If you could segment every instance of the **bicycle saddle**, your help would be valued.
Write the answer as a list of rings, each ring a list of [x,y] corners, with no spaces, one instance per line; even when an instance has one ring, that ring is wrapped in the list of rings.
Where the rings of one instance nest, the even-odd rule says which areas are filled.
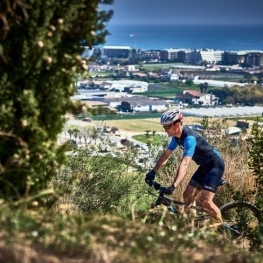
[[[221,186],[227,183],[227,181],[226,180],[222,178],[219,185]]]

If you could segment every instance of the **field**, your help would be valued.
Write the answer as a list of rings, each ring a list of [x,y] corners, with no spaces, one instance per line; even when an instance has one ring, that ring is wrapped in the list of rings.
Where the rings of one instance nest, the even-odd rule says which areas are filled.
[[[120,129],[121,131],[125,132],[138,133],[143,132],[143,134],[146,130],[155,131],[157,132],[155,133],[163,132],[163,129],[159,122],[161,120],[158,118],[148,118],[150,119],[146,119],[116,120],[98,121],[94,121],[90,124],[95,125],[106,125],[112,127],[116,127]],[[199,124],[202,122],[202,118],[194,117],[186,116],[188,117],[184,117],[183,123],[188,125],[193,124]],[[232,120],[230,118],[227,122],[228,126],[235,126],[236,122],[236,120]],[[220,119],[217,118],[212,118],[208,120],[212,122]]]

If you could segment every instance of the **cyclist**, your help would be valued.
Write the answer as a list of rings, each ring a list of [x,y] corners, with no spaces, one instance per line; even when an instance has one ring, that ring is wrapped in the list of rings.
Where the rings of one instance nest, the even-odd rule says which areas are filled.
[[[218,151],[211,145],[198,133],[188,127],[183,126],[182,122],[183,116],[181,109],[170,109],[162,114],[160,122],[166,132],[172,139],[166,150],[162,154],[151,171],[146,174],[145,182],[151,186],[156,174],[159,170],[166,162],[178,145],[183,149],[183,155],[171,186],[167,187],[165,193],[168,194],[172,194],[175,189],[184,177],[191,159],[199,165],[189,182],[183,194],[184,202],[189,206],[193,205],[198,194],[200,193],[200,205],[205,208],[209,214],[212,220],[216,224],[222,224],[222,219],[220,210],[213,201],[214,196],[217,189],[220,184],[225,168],[224,160]]]

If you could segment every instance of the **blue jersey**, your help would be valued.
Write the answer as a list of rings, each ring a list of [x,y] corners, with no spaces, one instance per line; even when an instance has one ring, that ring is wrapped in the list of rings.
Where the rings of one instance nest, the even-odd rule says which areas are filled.
[[[173,151],[177,148],[178,144],[183,150],[183,156],[188,156],[192,158],[198,165],[203,165],[221,156],[217,150],[211,145],[201,136],[198,133],[191,129],[187,127],[183,127],[181,138],[173,137],[168,147],[168,149]]]

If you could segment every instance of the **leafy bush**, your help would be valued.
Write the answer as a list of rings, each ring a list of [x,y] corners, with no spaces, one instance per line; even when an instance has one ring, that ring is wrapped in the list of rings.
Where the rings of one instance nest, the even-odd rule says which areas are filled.
[[[253,193],[255,196],[256,204],[258,208],[259,208],[261,212],[260,225],[260,233],[263,240],[263,155],[262,151],[263,147],[263,131],[256,122],[252,127],[251,137],[248,140],[249,145],[248,150],[250,156],[249,161],[249,165],[252,170],[255,177],[256,184]]]
[[[96,9],[99,3],[111,3],[111,0],[81,0],[76,2],[68,0],[60,1],[48,0],[44,1],[32,0],[30,2],[3,0],[0,6],[0,98],[1,109],[0,114],[1,131],[0,136],[0,174],[1,178],[0,191],[1,198],[20,198],[39,191],[46,188],[50,180],[56,173],[58,167],[64,160],[63,147],[58,148],[56,144],[57,135],[62,129],[65,120],[64,115],[73,106],[69,97],[75,93],[74,83],[78,74],[86,71],[87,67],[86,61],[82,59],[80,55],[84,49],[79,42],[90,48],[104,41],[107,31],[104,24],[111,17],[111,12],[100,11]]]
[[[131,206],[138,198],[138,196],[142,196],[141,192],[147,192],[142,188],[146,186],[142,181],[143,177],[137,172],[130,170],[134,164],[135,154],[132,150],[128,152],[122,157],[113,157],[109,154],[101,157],[95,150],[91,155],[87,154],[88,148],[76,149],[71,155],[65,167],[60,170],[58,176],[52,181],[52,185],[58,190],[58,194],[62,196],[58,202],[58,206],[63,202],[70,205],[74,205],[71,208],[83,213],[97,213],[101,212],[114,213],[118,211],[128,215],[130,212]]]

